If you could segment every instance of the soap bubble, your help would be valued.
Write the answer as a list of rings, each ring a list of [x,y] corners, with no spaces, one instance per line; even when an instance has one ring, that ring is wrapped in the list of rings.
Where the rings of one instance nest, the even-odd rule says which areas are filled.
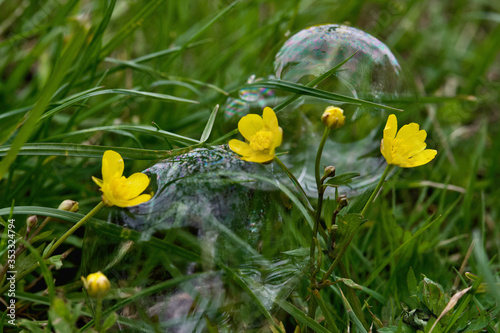
[[[101,270],[110,280],[118,284],[123,297],[132,297],[150,288],[156,288],[156,292],[138,297],[127,307],[119,309],[118,314],[133,319],[138,331],[192,332],[206,332],[208,324],[217,326],[222,331],[250,331],[262,327],[266,321],[261,307],[272,313],[276,308],[276,301],[284,301],[306,273],[308,260],[282,253],[303,246],[304,239],[297,239],[290,227],[304,235],[310,235],[298,212],[281,204],[283,198],[274,185],[276,181],[267,167],[243,161],[224,146],[209,148],[201,148],[161,161],[143,172],[152,178],[154,195],[151,200],[140,205],[124,209],[115,208],[105,226],[88,225],[85,236],[83,265],[84,273]],[[114,306],[119,300],[106,299],[106,306]],[[267,183],[255,178],[256,174],[269,179]],[[104,228],[112,228],[119,230],[115,232],[105,232]],[[130,327],[124,326],[122,330],[129,331]]]
[[[223,108],[226,121],[231,120],[234,122],[249,113],[252,108],[258,111],[271,104],[274,102],[275,95],[273,89],[258,87],[246,87],[238,90],[238,98],[229,97],[226,102]],[[249,84],[260,80],[255,75],[251,75],[246,82]]]
[[[395,56],[384,43],[367,33],[352,27],[332,24],[309,27],[300,31],[287,40],[277,54],[275,60],[275,73],[277,78],[305,85],[341,63],[350,57],[336,72],[315,86],[315,88],[354,98],[408,110],[415,108],[416,95],[412,81]],[[284,130],[284,150],[289,150],[290,154],[282,158],[300,175],[300,180],[311,196],[316,192],[314,176],[314,158],[324,127],[319,118],[327,106],[334,105],[344,109],[346,118],[345,127],[333,131],[326,143],[321,165],[335,165],[338,174],[350,171],[358,171],[363,176],[353,182],[352,188],[343,188],[344,191],[350,192],[357,187],[364,187],[375,181],[383,165],[379,150],[379,146],[383,127],[389,114],[398,112],[360,103],[323,100],[306,96],[302,96],[298,101],[281,110],[278,115],[281,126]]]
[[[346,93],[350,96],[377,102],[382,102],[384,98],[394,99],[404,92],[406,83],[402,76],[402,69],[396,58],[385,44],[374,37],[358,29],[346,26],[332,24],[328,25],[315,26],[302,30],[287,40],[276,56],[275,65],[276,76],[283,80],[306,84],[351,56],[354,56],[342,66],[331,79],[321,85],[326,90],[338,93]]]

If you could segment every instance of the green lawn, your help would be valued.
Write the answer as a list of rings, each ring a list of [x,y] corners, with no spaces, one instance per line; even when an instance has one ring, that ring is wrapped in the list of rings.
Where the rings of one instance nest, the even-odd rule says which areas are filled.
[[[474,0],[449,2],[425,0],[393,1],[248,1],[102,1],[0,1],[0,259],[0,287],[3,305],[0,332],[61,332],[100,331],[199,332],[304,332],[500,332],[500,261],[500,129],[500,2]],[[427,148],[438,150],[435,158],[424,166],[392,168],[379,192],[374,190],[387,166],[379,148],[389,114],[396,114],[399,127],[414,122],[427,132]],[[133,208],[108,207],[100,204],[102,193],[91,177],[110,179],[101,173],[102,155],[112,149],[123,156],[125,177],[147,169],[151,179],[145,193],[155,192],[149,203]],[[232,139],[244,140],[237,130],[239,120],[248,113],[262,115],[265,106],[273,108],[283,132],[280,146],[275,126],[257,139],[247,137],[253,150],[266,144],[279,147],[264,164],[241,161],[226,145]],[[101,270],[110,281],[110,292],[103,297],[94,297],[81,278]],[[330,104],[344,109],[345,125],[324,133],[322,113]],[[323,184],[330,184],[324,193],[316,188],[324,166],[336,167],[336,177],[328,176]],[[79,212],[57,209],[66,198],[78,202]],[[136,184],[109,185],[129,193]]]

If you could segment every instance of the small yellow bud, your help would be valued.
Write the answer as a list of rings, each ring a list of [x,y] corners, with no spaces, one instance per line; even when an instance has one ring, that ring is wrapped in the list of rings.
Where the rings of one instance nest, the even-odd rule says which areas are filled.
[[[89,296],[95,298],[101,298],[105,296],[109,293],[110,289],[110,283],[106,276],[100,272],[93,273],[88,275],[87,278],[81,277],[83,283],[85,288]]]
[[[59,205],[58,209],[60,210],[72,212],[76,212],[79,210],[79,206],[78,202],[71,200],[67,199],[69,200],[65,200]]]
[[[345,122],[345,117],[343,114],[343,110],[340,108],[332,106],[328,106],[325,110],[321,118],[322,121],[328,128],[333,129],[339,128],[343,126]]]

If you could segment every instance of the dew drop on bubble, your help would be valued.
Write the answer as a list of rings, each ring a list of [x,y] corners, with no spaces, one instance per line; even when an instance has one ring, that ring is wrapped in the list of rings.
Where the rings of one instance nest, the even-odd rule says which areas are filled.
[[[300,31],[285,41],[275,58],[275,74],[279,79],[305,85],[341,63],[348,58],[353,56],[333,74],[320,83],[315,88],[338,94],[403,109],[408,113],[416,105],[414,87],[411,79],[388,47],[378,39],[363,31],[352,27],[332,24],[309,27]],[[298,101],[290,105],[278,114],[280,124],[284,130],[284,150],[289,150],[291,155],[282,157],[292,168],[309,194],[314,195],[316,190],[314,174],[314,156],[318,146],[324,126],[319,119],[327,106],[334,105],[344,109],[346,120],[344,127],[333,132],[326,143],[321,164],[334,165],[338,173],[357,171],[363,175],[348,188],[342,188],[348,193],[359,187],[363,187],[375,181],[383,162],[379,150],[382,129],[389,114],[397,112],[385,110],[379,107],[344,102],[324,100],[303,95]]]

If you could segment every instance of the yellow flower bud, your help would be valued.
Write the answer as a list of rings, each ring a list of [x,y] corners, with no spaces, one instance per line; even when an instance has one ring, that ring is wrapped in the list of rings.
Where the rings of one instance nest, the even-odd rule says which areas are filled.
[[[59,206],[58,209],[61,210],[72,212],[76,212],[79,210],[79,206],[78,202],[72,200],[66,199],[68,200],[64,200]]]
[[[93,273],[88,275],[87,278],[81,277],[84,286],[87,290],[88,296],[95,298],[101,298],[105,296],[109,293],[110,289],[110,283],[106,276],[100,272]]]
[[[340,108],[332,106],[328,106],[325,110],[321,118],[322,121],[328,128],[333,129],[339,128],[343,126],[345,122],[345,117],[343,114],[343,110]]]

